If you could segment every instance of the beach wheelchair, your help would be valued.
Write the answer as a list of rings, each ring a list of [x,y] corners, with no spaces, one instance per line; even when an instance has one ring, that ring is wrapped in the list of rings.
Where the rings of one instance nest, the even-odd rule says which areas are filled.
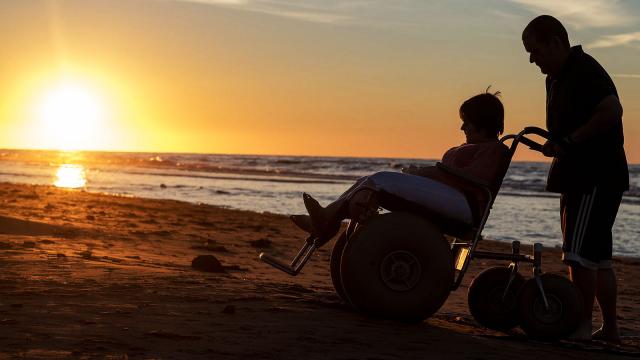
[[[489,184],[440,163],[436,167],[472,184],[483,192],[488,200],[477,216],[470,216],[471,204],[465,203],[468,211],[446,212],[445,216],[439,211],[380,192],[376,196],[379,200],[371,202],[377,211],[377,202],[384,202],[387,213],[375,212],[364,220],[351,220],[347,228],[337,239],[331,252],[330,267],[333,285],[340,298],[357,310],[372,316],[388,318],[409,322],[421,321],[431,316],[444,304],[450,292],[459,288],[472,259],[491,259],[509,262],[507,266],[495,267],[484,270],[473,279],[468,290],[468,303],[471,315],[482,325],[493,330],[506,331],[518,326],[531,338],[546,340],[556,340],[567,336],[577,328],[583,309],[583,300],[578,288],[564,276],[543,273],[541,267],[542,244],[534,243],[532,255],[520,253],[520,241],[513,241],[511,253],[480,251],[477,247],[494,201],[518,145],[523,144],[536,151],[541,151],[542,145],[527,136],[534,135],[547,139],[549,134],[541,128],[527,127],[518,134],[505,136],[500,139],[503,143],[510,141],[510,155],[498,184]],[[318,239],[311,235],[289,265],[263,252],[259,258],[266,263],[291,275],[297,275],[317,248]],[[533,275],[528,281],[519,271],[521,263],[532,263]]]

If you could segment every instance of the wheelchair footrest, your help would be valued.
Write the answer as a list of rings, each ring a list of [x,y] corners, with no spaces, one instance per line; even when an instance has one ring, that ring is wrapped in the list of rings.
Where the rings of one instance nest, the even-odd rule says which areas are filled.
[[[291,262],[290,264],[283,263],[283,262],[265,253],[261,253],[259,256],[259,259],[277,269],[289,274],[290,275],[295,276],[299,273],[311,256],[316,249],[315,238],[308,238],[305,243],[298,253]]]

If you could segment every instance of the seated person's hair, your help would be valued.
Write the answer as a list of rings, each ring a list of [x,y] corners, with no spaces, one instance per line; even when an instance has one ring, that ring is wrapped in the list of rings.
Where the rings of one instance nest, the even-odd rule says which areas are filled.
[[[474,126],[487,132],[488,135],[493,135],[497,136],[503,133],[504,129],[504,109],[503,105],[499,99],[500,92],[489,93],[487,88],[487,92],[474,96],[464,102],[459,109],[461,119],[474,125]]]

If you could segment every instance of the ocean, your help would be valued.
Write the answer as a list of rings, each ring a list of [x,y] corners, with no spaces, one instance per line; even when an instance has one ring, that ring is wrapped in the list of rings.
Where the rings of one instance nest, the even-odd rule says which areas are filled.
[[[305,213],[301,196],[304,191],[310,193],[323,204],[329,203],[345,190],[359,177],[378,171],[397,171],[410,164],[421,166],[433,165],[438,160],[390,158],[322,157],[197,154],[95,152],[68,152],[29,150],[0,150],[0,182],[55,185],[59,187],[81,189],[88,191],[146,198],[171,199],[195,203],[206,203],[230,208],[282,214]],[[539,242],[546,246],[558,247],[562,244],[559,220],[559,196],[543,191],[549,164],[540,162],[513,162],[507,174],[483,234],[487,238],[505,241],[519,240],[525,245]],[[640,165],[630,165],[631,189],[625,193],[614,228],[614,255],[640,256]]]

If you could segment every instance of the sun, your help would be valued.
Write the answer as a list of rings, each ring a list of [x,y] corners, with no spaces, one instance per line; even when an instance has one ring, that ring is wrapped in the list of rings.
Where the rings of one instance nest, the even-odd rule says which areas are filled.
[[[89,86],[76,81],[62,81],[45,92],[37,106],[37,114],[39,125],[46,136],[47,146],[62,150],[79,150],[92,146],[100,135],[99,130],[102,126],[105,119],[105,107],[100,97]]]

